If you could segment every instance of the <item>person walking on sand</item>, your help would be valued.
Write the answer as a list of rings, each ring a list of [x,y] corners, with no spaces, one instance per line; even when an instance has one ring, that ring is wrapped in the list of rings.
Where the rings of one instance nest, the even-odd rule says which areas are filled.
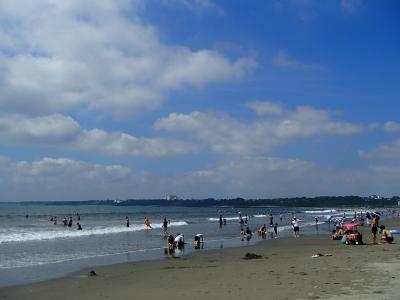
[[[221,228],[223,224],[223,218],[221,214],[219,216],[219,224]]]

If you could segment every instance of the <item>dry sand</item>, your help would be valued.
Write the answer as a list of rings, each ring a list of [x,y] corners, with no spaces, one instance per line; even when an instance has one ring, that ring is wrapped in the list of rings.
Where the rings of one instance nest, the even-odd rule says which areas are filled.
[[[97,276],[87,276],[90,270],[83,270],[64,278],[23,286],[0,289],[0,299],[124,299],[299,299],[400,299],[400,254],[397,236],[394,244],[351,246],[342,245],[339,241],[332,241],[328,235],[310,236],[296,238],[280,238],[263,242],[253,246],[210,251],[201,250],[194,255],[157,261],[131,263],[95,268]],[[258,259],[243,260],[246,253],[253,253],[263,256]],[[388,228],[399,228],[397,220],[384,221]],[[370,244],[370,235],[367,228],[363,240]],[[333,255],[310,258],[314,253],[331,254]]]

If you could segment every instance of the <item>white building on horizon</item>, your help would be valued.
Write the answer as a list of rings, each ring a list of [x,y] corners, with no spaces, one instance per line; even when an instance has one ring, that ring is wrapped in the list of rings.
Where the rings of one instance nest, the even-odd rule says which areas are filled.
[[[174,195],[166,195],[165,198],[165,200],[170,201],[174,200],[178,200],[178,196]]]

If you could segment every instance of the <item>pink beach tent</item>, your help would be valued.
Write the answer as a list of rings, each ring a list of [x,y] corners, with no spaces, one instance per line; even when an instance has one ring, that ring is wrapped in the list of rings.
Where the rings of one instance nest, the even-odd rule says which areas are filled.
[[[344,230],[348,231],[352,230],[356,227],[363,226],[363,224],[357,223],[351,223],[347,224],[343,224],[342,227]]]

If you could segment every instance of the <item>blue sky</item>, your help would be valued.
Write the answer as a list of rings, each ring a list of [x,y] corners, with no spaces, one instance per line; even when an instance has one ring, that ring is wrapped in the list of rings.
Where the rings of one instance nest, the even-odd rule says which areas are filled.
[[[137,0],[111,1],[7,1],[0,2],[0,201],[105,199],[110,198],[160,198],[167,194],[175,194],[182,198],[227,197],[261,198],[330,195],[399,195],[400,163],[399,79],[400,75],[399,19],[400,3],[396,1],[337,0],[327,1],[298,0],[288,1]]]

